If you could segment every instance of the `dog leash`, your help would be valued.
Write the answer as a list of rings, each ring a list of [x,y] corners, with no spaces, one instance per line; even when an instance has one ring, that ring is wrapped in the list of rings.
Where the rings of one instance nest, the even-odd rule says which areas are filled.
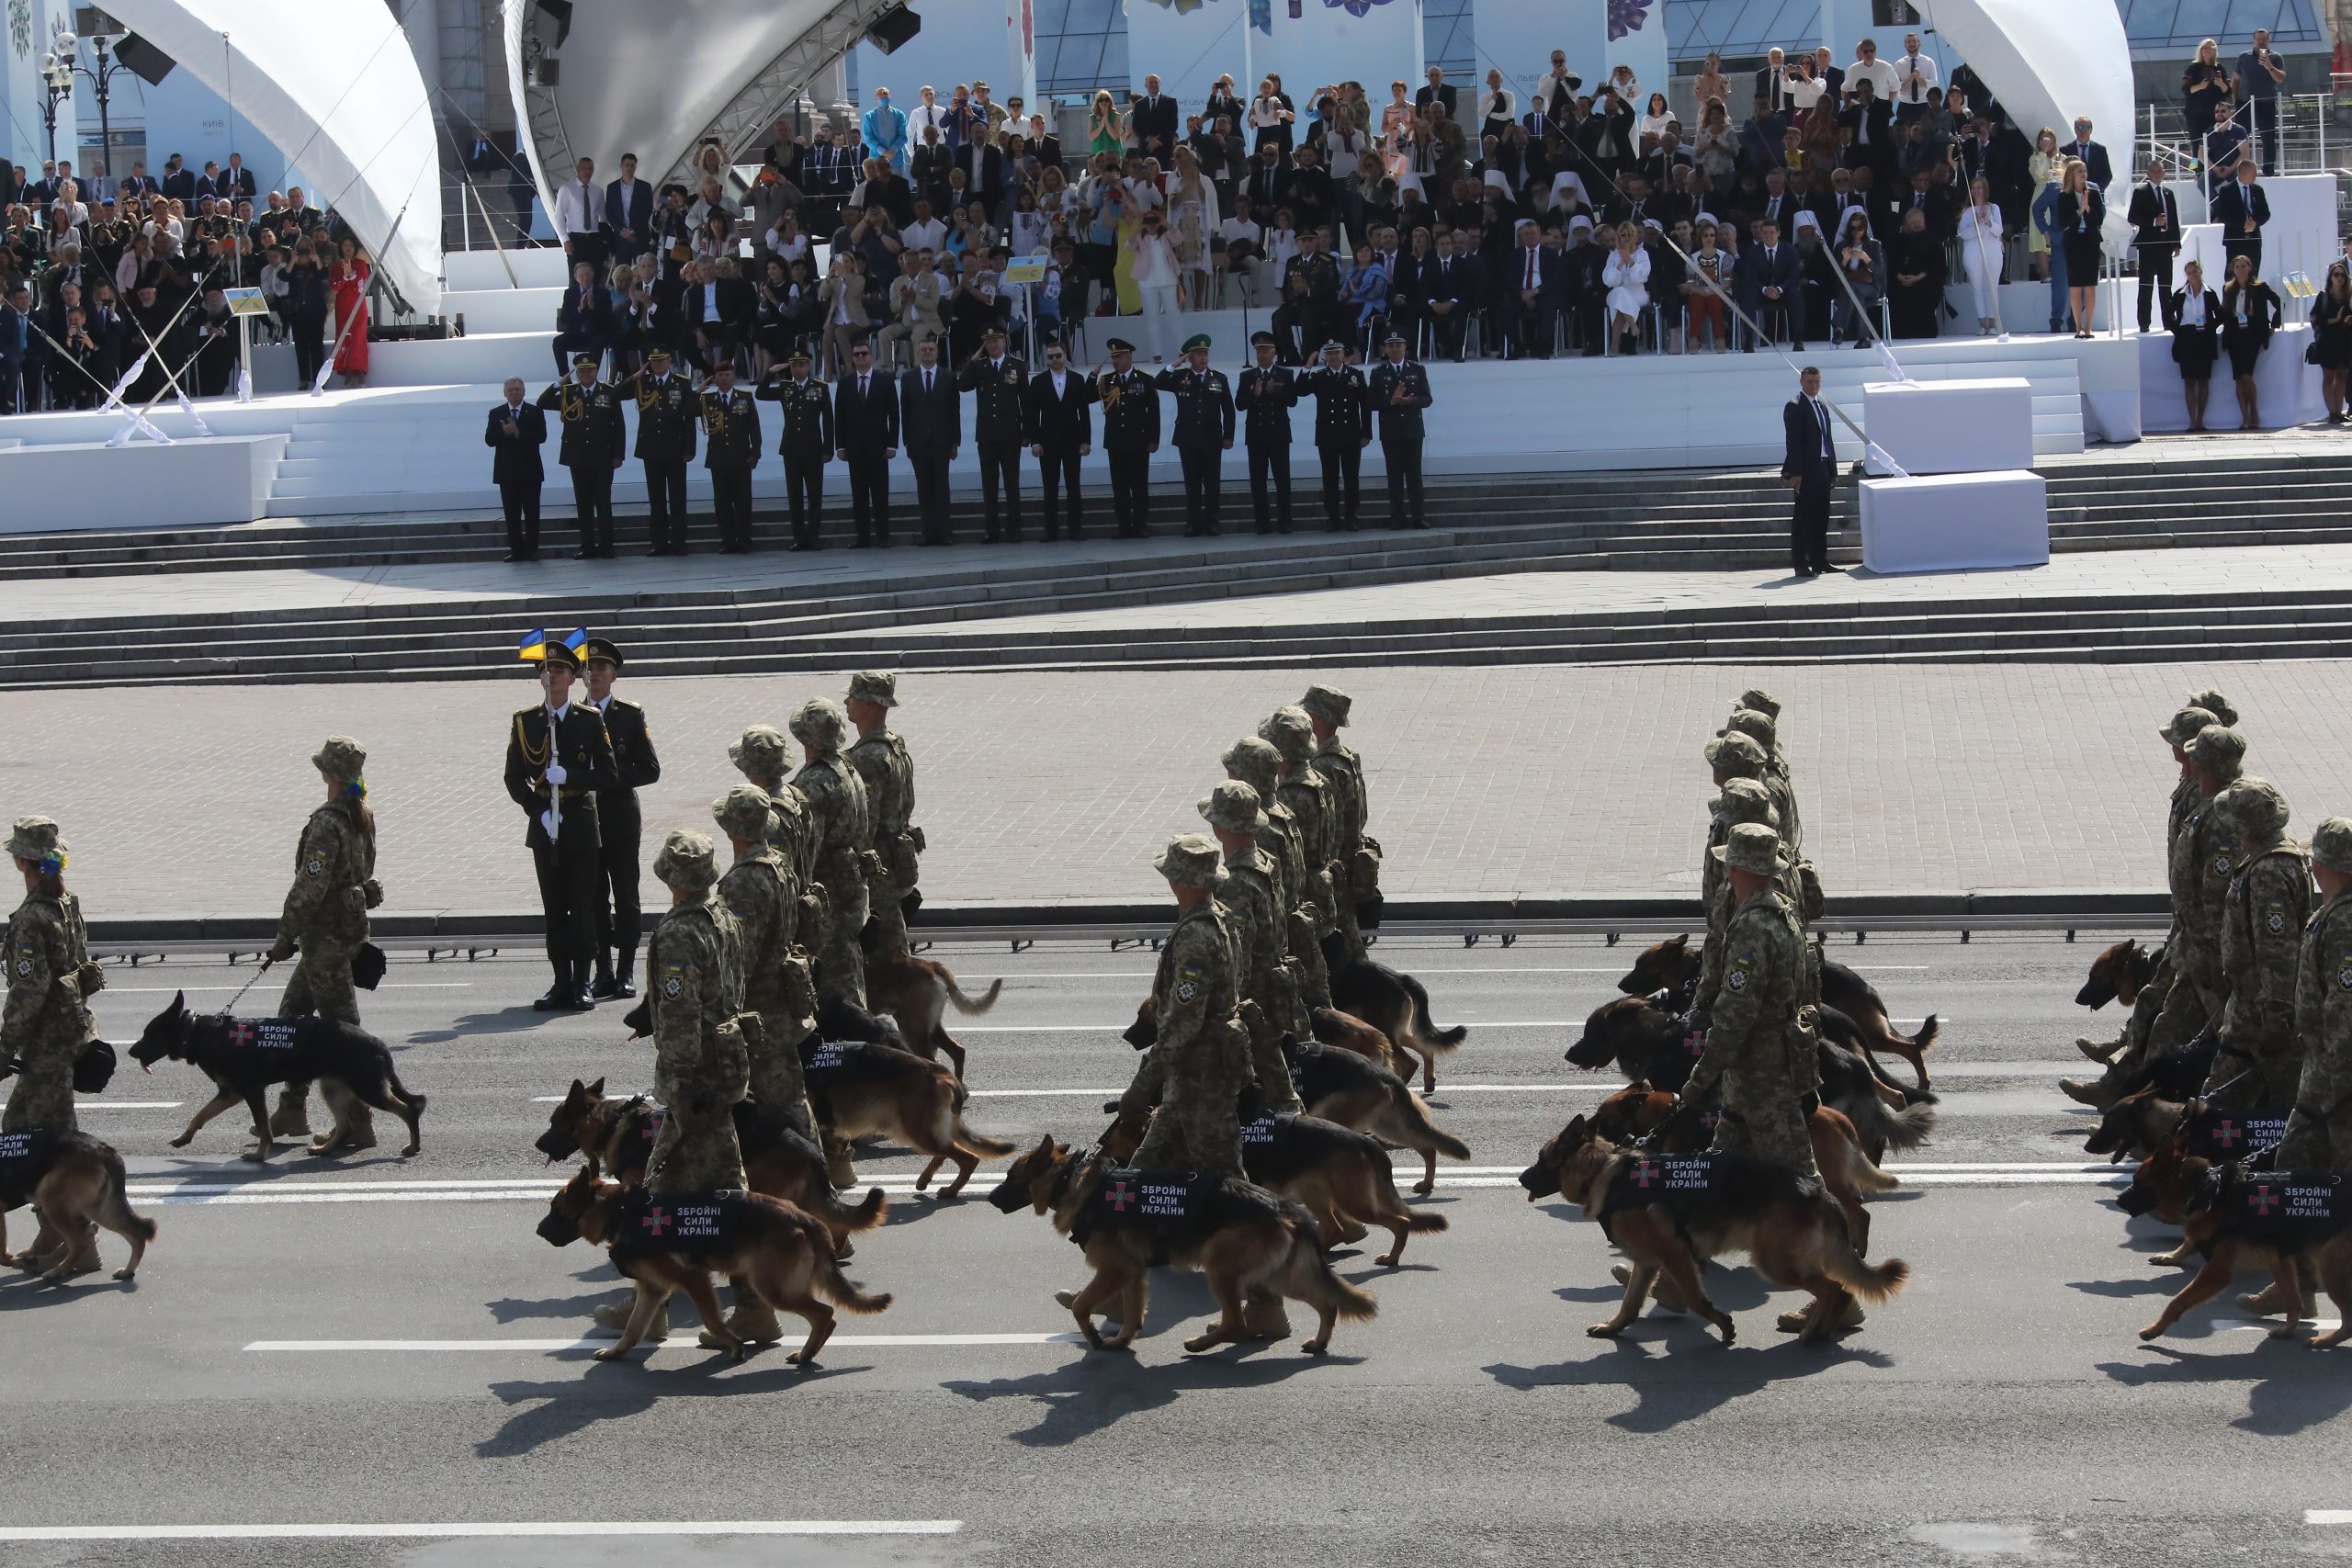
[[[259,967],[253,976],[230,999],[220,1011],[223,1017],[232,1015],[235,1007],[243,998],[272,966],[275,960],[265,955]]]

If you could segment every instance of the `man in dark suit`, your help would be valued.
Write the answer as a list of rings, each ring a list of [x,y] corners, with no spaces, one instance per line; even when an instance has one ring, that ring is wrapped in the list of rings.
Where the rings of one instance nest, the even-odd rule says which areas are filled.
[[[980,199],[993,222],[999,220],[1004,198],[1004,168],[1002,152],[992,141],[978,141],[957,150],[956,166],[964,172],[966,178],[967,200]]]
[[[208,160],[196,183],[196,194],[200,198],[207,197],[220,198],[231,195],[230,187],[222,176],[218,161]]]
[[[2168,298],[2172,288],[2174,262],[2180,247],[2181,231],[2177,198],[2165,184],[2164,164],[2160,159],[2151,159],[2145,182],[2133,190],[2127,214],[2134,231],[2134,247],[2139,276],[2138,321],[2142,333],[2150,331],[2152,301]]]
[[[1457,90],[1453,85],[1444,83],[1442,69],[1431,65],[1427,72],[1427,85],[1417,90],[1415,96],[1416,107],[1425,113],[1432,100],[1443,105],[1449,118],[1458,120]]]
[[[1131,121],[1138,152],[1158,160],[1164,169],[1170,168],[1179,123],[1179,108],[1175,98],[1161,92],[1161,79],[1155,73],[1146,74],[1143,95],[1136,100],[1131,111]]]
[[[954,373],[941,364],[941,342],[932,336],[918,343],[915,366],[900,374],[901,438],[913,468],[924,545],[949,544],[948,470],[962,443],[961,400]]]
[[[506,560],[529,560],[537,558],[544,468],[540,451],[548,434],[543,411],[526,400],[524,379],[511,377],[504,384],[505,400],[489,412],[484,443],[493,450],[493,479],[501,493],[508,543]]]
[[[2209,205],[2210,219],[2222,226],[2225,264],[2242,253],[2251,256],[2256,276],[2260,276],[2262,258],[2262,228],[2272,216],[2266,194],[2257,182],[2258,168],[2255,160],[2247,157],[2239,163],[2236,179],[2214,191]]]
[[[1801,262],[1796,246],[1781,243],[1780,225],[1768,220],[1759,222],[1757,244],[1742,254],[1738,274],[1745,308],[1761,329],[1771,333],[1775,317],[1781,322],[1793,348],[1803,350],[1805,323],[1805,310]],[[1753,353],[1757,345],[1751,340],[1746,351]]]
[[[833,423],[838,457],[847,469],[855,529],[854,547],[889,547],[888,463],[896,457],[900,436],[898,399],[889,374],[874,371],[872,344],[860,340],[852,349],[850,370],[836,383]]]
[[[1299,396],[1297,378],[1290,368],[1277,365],[1274,334],[1261,330],[1251,335],[1255,365],[1242,371],[1235,383],[1234,406],[1241,416],[1251,488],[1255,527],[1257,534],[1291,533],[1293,522],[1290,411]]]
[[[2093,121],[2087,117],[2078,117],[2074,123],[2076,141],[2061,148],[2064,153],[2086,164],[2090,182],[2104,191],[2112,180],[2112,170],[2109,153],[2103,144],[2092,140]]]
[[[1503,264],[1506,275],[1502,279],[1502,318],[1508,333],[1507,350],[1521,356],[1551,358],[1558,318],[1566,302],[1565,253],[1542,244],[1540,229],[1533,220],[1521,220],[1518,228],[1519,244],[1510,252]]]
[[[185,167],[182,156],[175,152],[169,155],[160,184],[161,194],[169,198],[182,201],[192,207],[198,195],[196,173]]]
[[[1455,254],[1452,231],[1441,229],[1436,237],[1434,254],[1419,273],[1417,309],[1432,324],[1433,354],[1459,361],[1464,353],[1466,321],[1476,299],[1472,263]]]
[[[1082,516],[1080,463],[1092,449],[1092,422],[1087,407],[1093,401],[1094,382],[1069,367],[1063,344],[1050,342],[1045,350],[1046,367],[1030,380],[1026,400],[1027,435],[1030,452],[1039,461],[1044,501],[1045,537],[1049,540],[1059,538],[1058,496],[1064,487],[1069,493],[1069,537],[1081,538]]]
[[[555,982],[533,1005],[541,1011],[586,1011],[594,1006],[587,995],[590,965],[596,951],[596,918],[602,903],[602,838],[598,811],[600,793],[617,784],[617,770],[603,716],[594,706],[574,699],[572,683],[579,671],[579,654],[560,642],[549,642],[545,656],[546,692],[541,701],[516,713],[510,724],[503,778],[511,799],[527,813],[526,845],[532,852],[542,906],[546,945]]]
[[[611,235],[611,260],[622,264],[632,263],[648,249],[656,202],[655,192],[650,184],[637,177],[638,159],[634,153],[627,153],[620,159],[620,177],[607,185],[605,210]]]
[[[1025,406],[1028,379],[1024,363],[1007,353],[1004,325],[991,321],[983,333],[981,351],[965,363],[957,378],[959,389],[975,394],[974,437],[981,469],[984,503],[985,541],[990,543],[1017,541],[1021,531],[1020,462],[1027,420]],[[1000,527],[999,493],[1003,494],[1004,522]]]
[[[258,191],[256,178],[252,170],[243,164],[241,152],[231,152],[227,164],[220,173],[225,193],[232,201],[258,201]]]
[[[1805,579],[1838,570],[1826,558],[1826,536],[1836,465],[1832,416],[1819,396],[1822,377],[1816,367],[1807,367],[1801,371],[1801,394],[1783,407],[1785,450],[1781,478],[1795,491],[1791,554],[1792,574]]]

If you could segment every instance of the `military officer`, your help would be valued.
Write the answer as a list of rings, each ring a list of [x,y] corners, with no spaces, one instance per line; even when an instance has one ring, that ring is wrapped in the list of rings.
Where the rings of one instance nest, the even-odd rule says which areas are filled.
[[[376,824],[364,780],[365,749],[349,737],[332,736],[311,759],[325,787],[325,799],[311,811],[298,843],[294,874],[268,956],[276,964],[300,954],[299,964],[281,995],[277,1017],[293,1020],[312,1013],[356,1027],[361,1023],[351,963],[368,935],[368,910],[381,904],[383,891],[375,878]],[[335,1127],[312,1145],[313,1154],[375,1146],[372,1111],[334,1082],[324,1089]],[[308,1136],[308,1082],[288,1082],[282,1089],[268,1127],[273,1135]]]
[[[1221,847],[1226,875],[1214,893],[1235,934],[1239,1013],[1249,1035],[1261,1111],[1277,1115],[1303,1111],[1279,1042],[1284,1030],[1310,1039],[1288,963],[1287,940],[1289,922],[1279,902],[1272,858],[1258,845],[1257,834],[1270,824],[1254,788],[1235,780],[1217,784],[1197,807]]]
[[[581,539],[574,559],[613,558],[612,475],[623,464],[627,448],[625,421],[616,387],[596,377],[600,355],[585,353],[574,355],[572,378],[547,388],[535,401],[542,410],[560,411],[561,428],[560,461],[571,473]]]
[[[735,786],[711,805],[713,818],[732,847],[734,861],[718,884],[718,897],[735,920],[741,944],[745,1010],[757,1015],[761,1025],[747,1041],[751,1096],[763,1114],[815,1142],[820,1134],[806,1093],[799,1046],[816,1030],[816,998],[805,961],[795,965],[795,938],[799,905],[797,878],[784,852],[774,845],[774,810],[766,791],[748,782]]]
[[[647,349],[647,364],[637,389],[638,423],[635,454],[643,463],[649,501],[652,557],[687,554],[686,474],[695,451],[701,400],[689,378],[673,368],[671,350],[658,343]]]
[[[22,878],[26,897],[10,919],[0,956],[6,982],[5,1011],[0,1011],[0,1058],[16,1064],[0,1132],[75,1129],[72,1083],[74,1062],[96,1033],[86,999],[103,987],[104,976],[89,959],[85,929],[78,899],[62,882],[70,849],[54,819],[35,815],[16,820],[7,848]]]
[[[503,767],[506,793],[527,814],[526,842],[533,854],[554,984],[533,1006],[539,1010],[589,1010],[594,1005],[585,992],[595,946],[602,867],[598,796],[618,781],[616,766],[602,715],[590,705],[572,701],[572,683],[578,672],[578,654],[561,643],[550,643],[545,654],[545,701],[514,713]]]
[[[1230,746],[1221,760],[1228,777],[1250,784],[1257,793],[1270,823],[1259,832],[1260,844],[1276,860],[1280,906],[1291,922],[1289,951],[1296,965],[1301,998],[1307,1008],[1330,1006],[1329,970],[1319,946],[1319,932],[1328,928],[1316,899],[1316,886],[1311,877],[1304,831],[1294,812],[1280,800],[1281,754],[1268,741],[1251,735]]]
[[[1392,330],[1385,339],[1383,360],[1372,369],[1368,386],[1368,400],[1378,412],[1390,508],[1390,528],[1427,528],[1421,461],[1426,425],[1422,414],[1433,400],[1425,367],[1407,357],[1405,336]]]
[[[2352,818],[2338,817],[2324,820],[2312,833],[2309,855],[2321,902],[2301,935],[2297,975],[2296,1024],[2302,1057],[2292,1111],[2276,1159],[2280,1170],[2352,1174]]]
[[[2296,977],[2301,934],[2314,904],[2309,862],[2302,846],[2285,834],[2290,812],[2283,795],[2267,781],[2244,775],[2212,797],[2218,834],[2238,845],[2239,869],[2229,886],[2220,913],[2220,959],[2226,991],[2220,1048],[2207,1078],[2208,1103],[2245,1108],[2290,1105],[2300,1073],[2300,1046],[2295,1026]]]
[[[831,401],[824,383],[810,374],[810,355],[805,347],[795,346],[782,373],[772,370],[757,389],[756,398],[780,402],[780,453],[784,465],[793,551],[820,549],[825,468],[835,448]]]
[[[1182,347],[1185,363],[1162,369],[1154,380],[1158,389],[1174,394],[1177,405],[1172,436],[1182,462],[1188,536],[1216,536],[1221,489],[1221,452],[1231,448],[1235,432],[1235,411],[1224,374],[1208,367],[1211,340],[1206,333],[1194,333]]]
[[[863,780],[841,754],[849,726],[842,706],[820,697],[805,703],[790,718],[788,731],[802,746],[806,762],[792,782],[806,798],[815,843],[814,877],[824,888],[831,912],[830,928],[817,956],[817,987],[820,996],[837,996],[862,1008],[865,1001],[860,937],[869,914],[867,879],[872,835],[868,802]]]
[[[621,649],[606,638],[590,638],[583,647],[588,704],[603,715],[616,765],[614,783],[598,793],[601,875],[597,909],[597,953],[591,996],[596,999],[629,998],[638,995],[632,978],[641,933],[640,874],[642,819],[637,791],[658,783],[662,769],[642,706],[616,695],[613,687],[626,661]]]
[[[1370,904],[1377,924],[1378,874],[1382,853],[1377,840],[1367,837],[1368,802],[1362,759],[1338,738],[1337,730],[1348,725],[1352,698],[1333,686],[1311,684],[1297,705],[1308,715],[1317,746],[1312,766],[1331,786],[1336,825],[1332,848],[1339,922],[1351,953],[1362,952],[1361,911]]]
[[[1256,532],[1261,535],[1292,532],[1291,433],[1290,410],[1297,402],[1298,389],[1293,370],[1277,365],[1274,334],[1261,330],[1250,336],[1255,364],[1239,374],[1235,386],[1235,407],[1243,416]]]
[[[984,332],[981,349],[958,371],[958,389],[975,394],[974,436],[980,465],[984,496],[985,542],[1016,542],[1021,531],[1020,472],[1026,420],[1027,371],[1023,360],[1007,353],[1005,328],[992,321]],[[1005,510],[1001,526],[999,506],[1000,489],[1003,494]]]
[[[888,728],[889,710],[897,705],[894,673],[861,671],[851,677],[845,706],[848,717],[860,735],[846,755],[865,786],[872,833],[871,848],[881,866],[868,880],[870,909],[880,952],[898,957],[909,953],[905,916],[920,904],[918,858],[923,847],[922,831],[911,825],[914,799],[913,769],[904,740]]]
[[[1152,989],[1158,1035],[1120,1100],[1122,1111],[1136,1114],[1158,1108],[1133,1160],[1136,1168],[1240,1178],[1243,1173],[1238,1112],[1239,1094],[1253,1082],[1247,1037],[1239,1020],[1235,942],[1230,920],[1212,896],[1226,877],[1218,845],[1196,833],[1173,840],[1153,863],[1175,894],[1179,916],[1161,951]]]
[[[1720,1094],[1722,1111],[1713,1146],[1781,1165],[1817,1178],[1801,1099],[1814,1089],[1813,1047],[1799,1017],[1804,964],[1804,936],[1795,910],[1774,886],[1781,874],[1779,837],[1760,822],[1735,824],[1717,851],[1736,909],[1726,929],[1721,991],[1715,999],[1704,1047],[1681,1094],[1686,1102],[1699,1103]]]
[[[762,439],[754,395],[736,387],[734,365],[724,358],[713,368],[710,387],[702,395],[701,414],[706,434],[706,463],[711,477],[717,526],[722,553],[749,553],[752,549],[752,474],[760,461]]]
[[[1123,338],[1109,337],[1110,369],[1097,368],[1096,399],[1102,410],[1102,435],[1110,472],[1114,508],[1119,537],[1144,537],[1148,533],[1148,457],[1159,448],[1161,418],[1158,395],[1149,378],[1133,368],[1134,346]]]
[[[1320,367],[1299,378],[1300,391],[1317,400],[1315,440],[1320,463],[1323,501],[1328,532],[1355,531],[1360,519],[1360,456],[1373,437],[1373,412],[1368,385],[1363,373],[1346,361],[1346,345],[1335,341],[1323,344]]]

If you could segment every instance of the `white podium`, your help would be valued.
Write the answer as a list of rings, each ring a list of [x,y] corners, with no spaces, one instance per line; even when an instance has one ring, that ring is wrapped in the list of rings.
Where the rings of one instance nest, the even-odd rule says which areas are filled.
[[[1932,382],[1870,382],[1864,388],[1865,426],[1871,442],[1908,475],[1970,473],[2030,468],[2033,456],[2031,385],[2023,378],[1996,378]],[[1895,473],[1873,456],[1870,470],[1873,474]]]
[[[96,479],[103,494],[136,497],[140,526],[173,528],[257,521],[266,516],[273,481],[289,437],[283,434],[186,437],[166,447],[138,437],[117,448],[91,442],[0,448],[0,487],[17,497],[78,494]],[[125,515],[119,509],[99,508],[80,514],[82,522],[64,521],[38,506],[18,505],[0,512],[0,534],[121,526]]]
[[[2027,567],[2049,562],[2046,481],[2030,471],[1996,471],[1988,473],[1863,479],[1860,485],[1864,567],[1876,573],[1898,573]]]

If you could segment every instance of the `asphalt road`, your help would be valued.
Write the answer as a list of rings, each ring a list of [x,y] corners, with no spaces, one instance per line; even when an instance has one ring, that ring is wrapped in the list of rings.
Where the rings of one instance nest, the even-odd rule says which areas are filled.
[[[1473,949],[1397,941],[1380,953],[1428,982],[1442,1022],[1471,1025],[1430,1103],[1473,1151],[1430,1200],[1453,1228],[1414,1239],[1400,1270],[1348,1248],[1339,1267],[1379,1297],[1377,1321],[1340,1326],[1327,1359],[1280,1343],[1186,1358],[1178,1343],[1209,1311],[1198,1276],[1155,1276],[1151,1319],[1133,1358],[1087,1353],[1050,1296],[1082,1270],[1041,1219],[913,1196],[904,1153],[860,1161],[892,1194],[892,1222],[860,1244],[852,1276],[897,1298],[880,1317],[848,1319],[814,1372],[763,1353],[732,1368],[680,1337],[633,1364],[596,1366],[578,1346],[591,1307],[617,1292],[610,1269],[531,1235],[553,1176],[528,1145],[573,1075],[639,1087],[650,1067],[616,1013],[548,1020],[526,1010],[545,975],[534,961],[398,962],[366,1012],[431,1101],[422,1156],[247,1165],[233,1112],[180,1153],[165,1146],[206,1090],[182,1065],[124,1073],[83,1122],[126,1153],[138,1203],[164,1226],[133,1289],[94,1276],[62,1292],[0,1283],[0,1563],[1036,1563],[1411,1564],[1574,1561],[1763,1564],[1831,1553],[1859,1561],[2203,1563],[2352,1549],[2343,1459],[2352,1361],[2269,1341],[2233,1307],[2201,1312],[2157,1348],[2133,1337],[2179,1276],[2146,1262],[2169,1238],[2125,1221],[2078,1147],[2086,1119],[2054,1088],[2092,1020],[2070,1001],[2098,939],[2056,936],[1883,939],[1844,950],[1906,1022],[1937,1011],[1940,1128],[1878,1211],[1873,1251],[1911,1261],[1912,1286],[1836,1348],[1804,1349],[1771,1330],[1780,1306],[1743,1268],[1710,1277],[1741,1338],[1725,1349],[1689,1319],[1649,1316],[1612,1345],[1582,1334],[1614,1303],[1606,1243],[1573,1207],[1526,1203],[1511,1176],[1566,1119],[1614,1084],[1560,1059],[1630,954],[1582,938]],[[949,1021],[971,1052],[972,1123],[1006,1136],[1091,1135],[1134,1059],[1115,1033],[1149,982],[1150,954],[1077,944],[939,949],[974,991],[1002,975],[1005,995],[987,1017]],[[107,1037],[124,1041],[178,988],[215,1008],[251,973],[178,960],[117,974],[98,1010]],[[28,1540],[61,1527],[99,1539]],[[275,1004],[266,982],[240,1010]]]

